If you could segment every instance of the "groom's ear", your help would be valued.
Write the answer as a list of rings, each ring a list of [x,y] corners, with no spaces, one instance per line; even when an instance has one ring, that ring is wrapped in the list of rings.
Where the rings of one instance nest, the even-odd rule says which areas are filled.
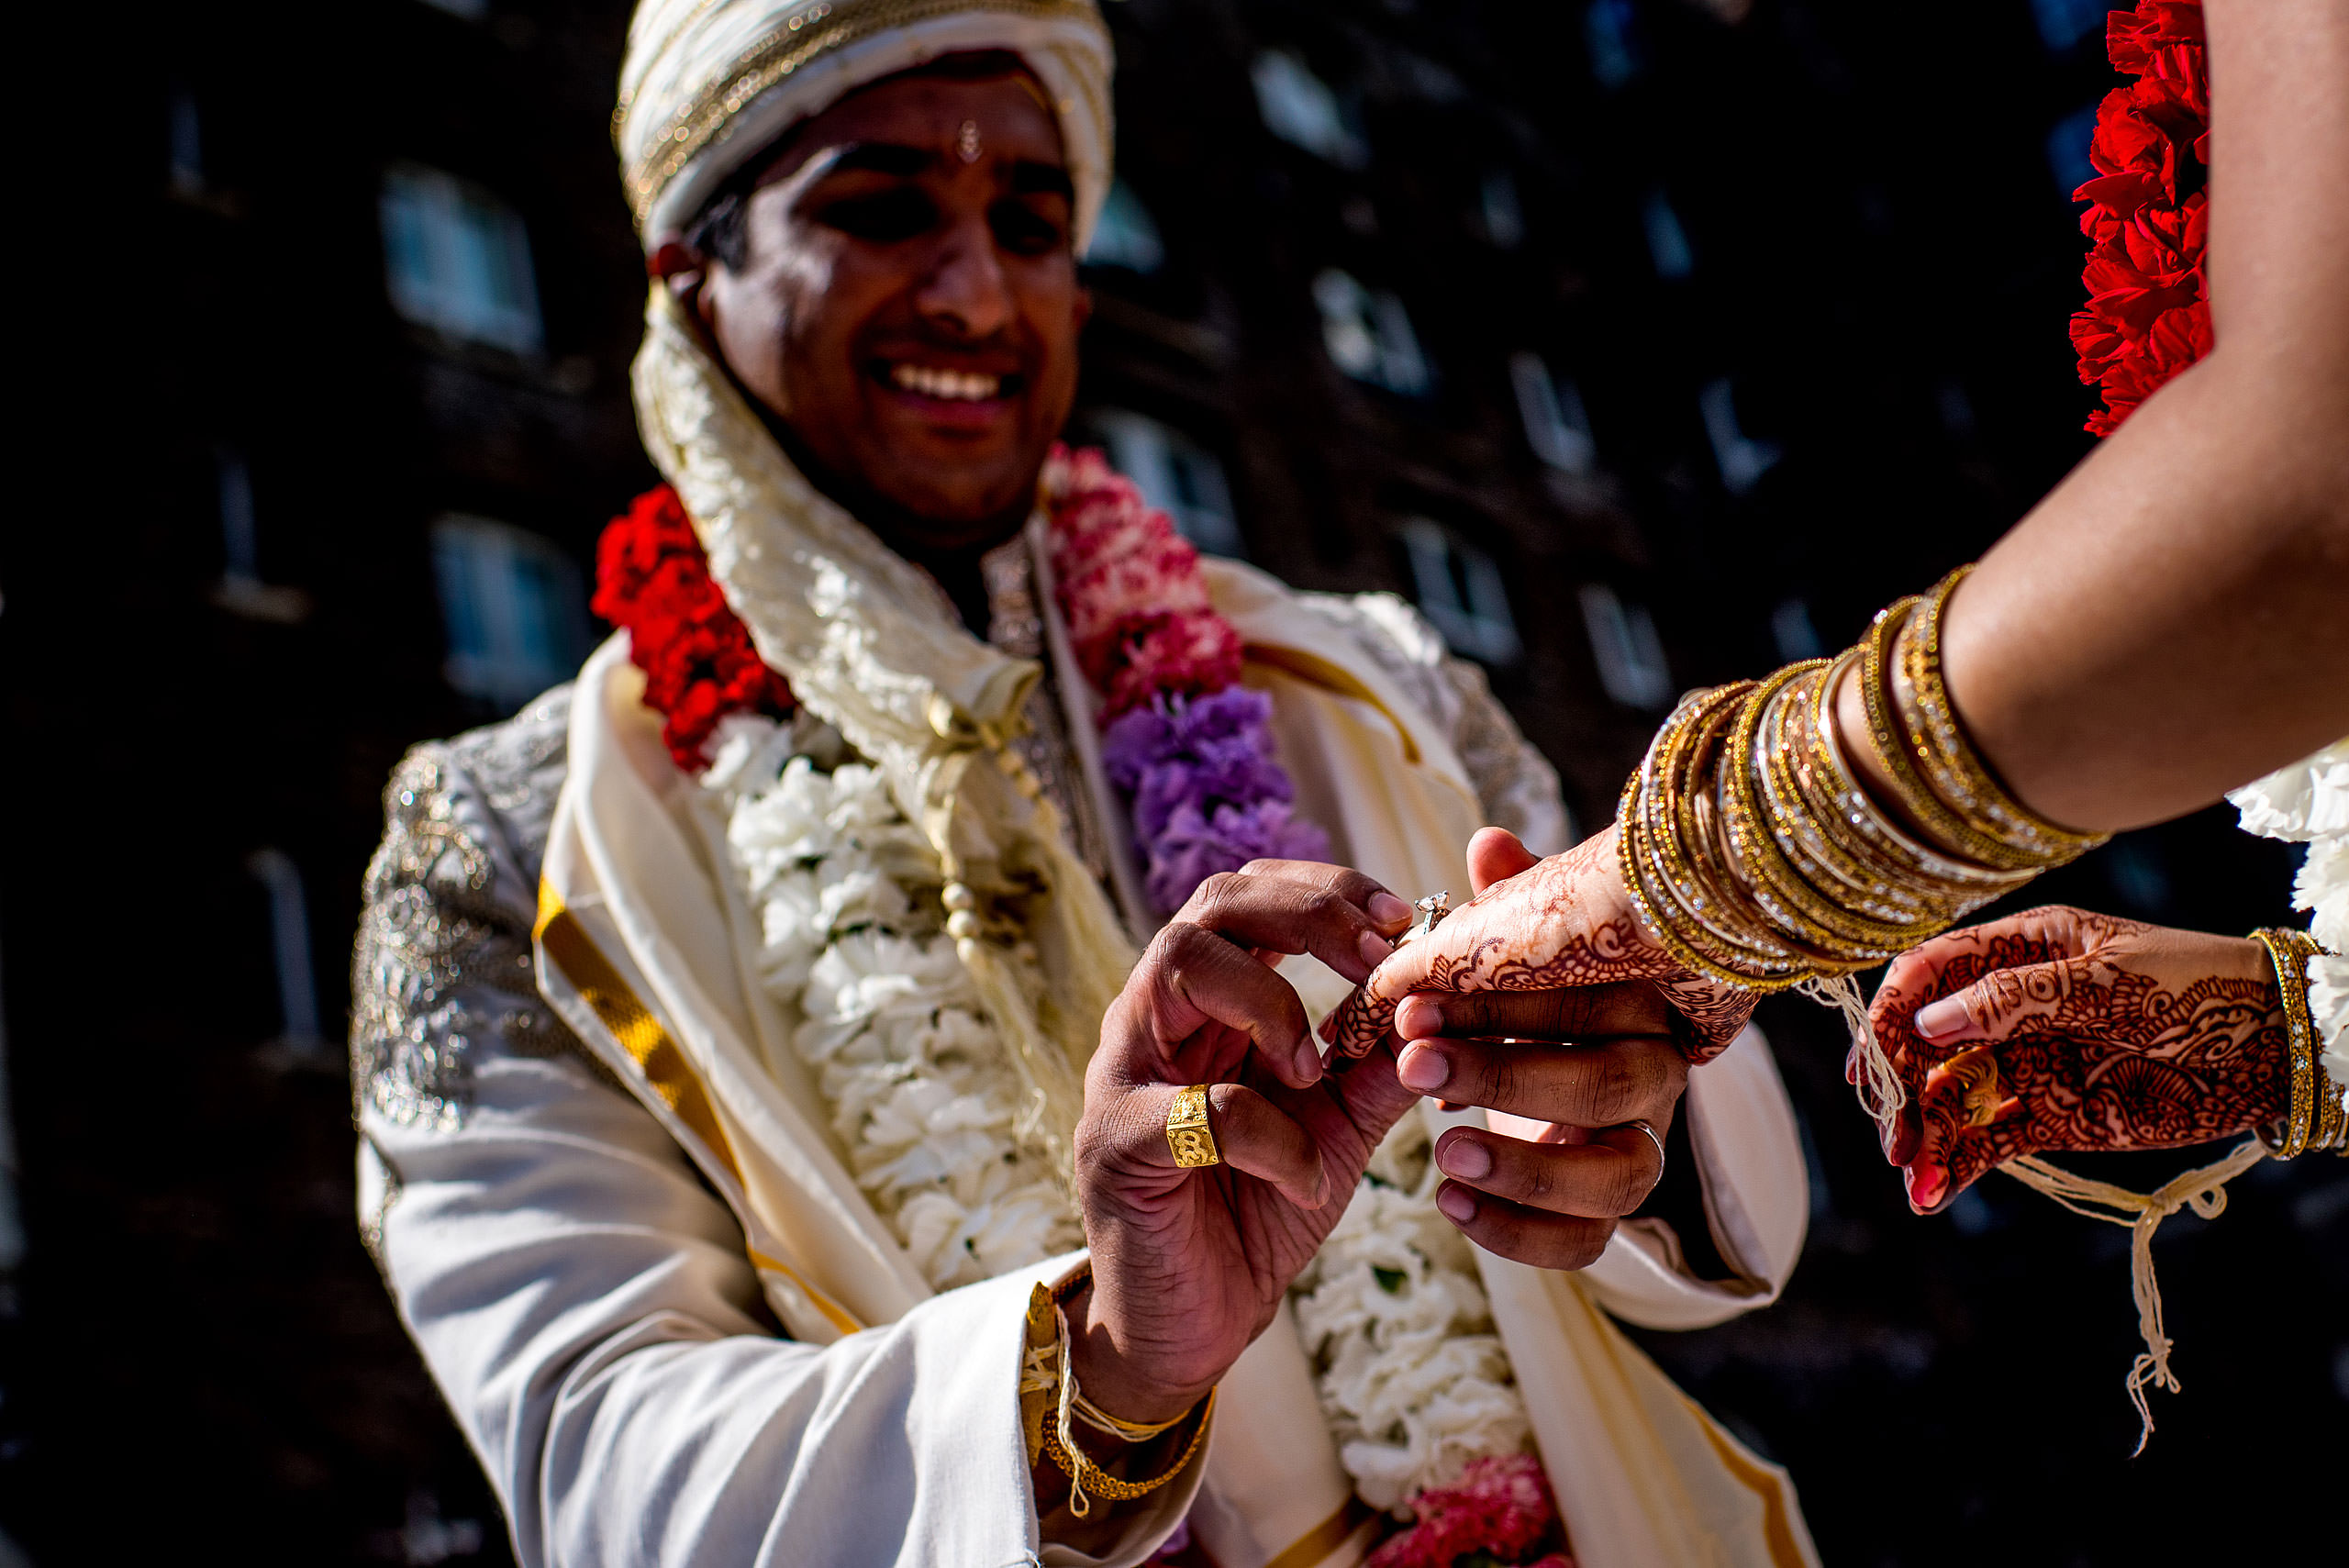
[[[1480,895],[1487,886],[1519,874],[1540,862],[1511,831],[1488,825],[1472,837],[1465,854],[1472,895]]]

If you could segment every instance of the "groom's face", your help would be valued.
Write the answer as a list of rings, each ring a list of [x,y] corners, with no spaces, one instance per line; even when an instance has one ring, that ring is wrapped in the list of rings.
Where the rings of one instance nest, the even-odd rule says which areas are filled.
[[[701,318],[740,383],[782,426],[819,482],[915,552],[990,542],[1030,510],[1037,474],[1074,395],[1077,336],[1089,306],[1072,254],[1073,193],[1056,123],[1032,77],[1016,71],[975,80],[918,74],[888,80],[855,94],[798,128],[748,196],[738,267],[709,258],[695,295]]]

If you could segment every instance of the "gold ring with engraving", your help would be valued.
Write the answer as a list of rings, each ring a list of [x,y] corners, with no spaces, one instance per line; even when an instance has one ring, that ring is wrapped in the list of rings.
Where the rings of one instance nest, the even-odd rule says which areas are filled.
[[[1959,1052],[1942,1063],[1943,1070],[1963,1086],[1962,1104],[1965,1112],[1965,1125],[1971,1129],[1990,1125],[2004,1096],[1996,1057],[1987,1046],[1974,1046]]]
[[[1196,1084],[1178,1089],[1169,1108],[1165,1132],[1176,1167],[1187,1169],[1212,1167],[1222,1162],[1208,1123],[1208,1084]]]

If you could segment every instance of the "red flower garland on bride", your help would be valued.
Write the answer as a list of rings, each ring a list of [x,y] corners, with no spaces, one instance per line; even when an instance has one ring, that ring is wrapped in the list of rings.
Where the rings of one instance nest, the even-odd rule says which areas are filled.
[[[2099,107],[2089,156],[2099,176],[2078,187],[2073,199],[2090,203],[2080,223],[2091,244],[2083,276],[2089,301],[2070,321],[2081,382],[2100,387],[2106,406],[2092,414],[2085,428],[2099,437],[2110,435],[2152,392],[2209,350],[2213,341],[2205,281],[2210,106],[2202,8],[2199,0],[2140,0],[2134,11],[2113,11],[2108,21],[2108,54],[2114,67],[2139,79],[2107,95]]]
[[[795,706],[788,684],[760,659],[747,628],[731,610],[708,572],[706,554],[674,491],[664,484],[636,498],[626,514],[612,520],[599,539],[594,613],[629,633],[630,659],[648,677],[644,703],[663,715],[662,739],[678,767],[696,774],[709,765],[705,748],[720,721],[731,713],[759,711],[784,717]]]

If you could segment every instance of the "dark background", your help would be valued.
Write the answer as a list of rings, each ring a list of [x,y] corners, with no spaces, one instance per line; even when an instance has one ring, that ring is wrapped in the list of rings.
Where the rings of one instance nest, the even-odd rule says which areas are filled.
[[[623,0],[257,3],[144,8],[108,23],[106,113],[68,121],[103,195],[62,228],[82,270],[43,325],[68,333],[71,429],[30,462],[81,487],[0,529],[6,695],[0,937],[14,1145],[0,1167],[0,1562],[115,1562],[169,1550],[262,1563],[501,1562],[504,1525],[356,1240],[342,1028],[350,939],[385,773],[406,744],[498,717],[584,651],[584,573],[601,523],[651,483],[626,398],[644,283],[607,139]],[[1848,642],[1878,606],[1977,554],[2087,451],[2064,322],[2081,295],[2070,187],[2085,175],[2086,111],[2109,84],[2099,6],[2040,0],[1930,7],[1840,0],[1114,0],[1122,177],[1162,241],[1156,265],[1097,266],[1081,424],[1155,445],[1194,532],[1232,528],[1249,557],[1302,586],[1405,591],[1472,650],[1596,825],[1672,693]],[[1764,1009],[1815,1155],[1811,1241],[1785,1302],[1714,1331],[1640,1338],[1688,1390],[1794,1474],[1830,1564],[2143,1564],[2310,1545],[2349,1459],[2349,1168],[2319,1157],[2254,1170],[2220,1221],[2176,1220],[2156,1246],[2184,1395],[2154,1396],[2160,1429],[2142,1459],[2121,1380],[2136,1346],[2123,1231],[2076,1218],[1994,1174],[1945,1218],[1912,1218],[1841,1079],[1842,1039],[1827,1014],[1785,999]],[[2032,896],[2229,932],[2288,919],[2289,856],[2211,813],[2121,840],[2034,888]],[[456,177],[484,232],[526,234],[536,314],[487,328],[393,300],[384,200],[419,169]],[[1348,374],[1316,296],[1328,269],[1349,274],[1378,358]],[[1581,402],[1543,446],[1509,366],[1523,352]],[[1275,135],[1256,85],[1272,50],[1322,84]],[[2143,1156],[2095,1169],[2147,1185],[2186,1162]]]

